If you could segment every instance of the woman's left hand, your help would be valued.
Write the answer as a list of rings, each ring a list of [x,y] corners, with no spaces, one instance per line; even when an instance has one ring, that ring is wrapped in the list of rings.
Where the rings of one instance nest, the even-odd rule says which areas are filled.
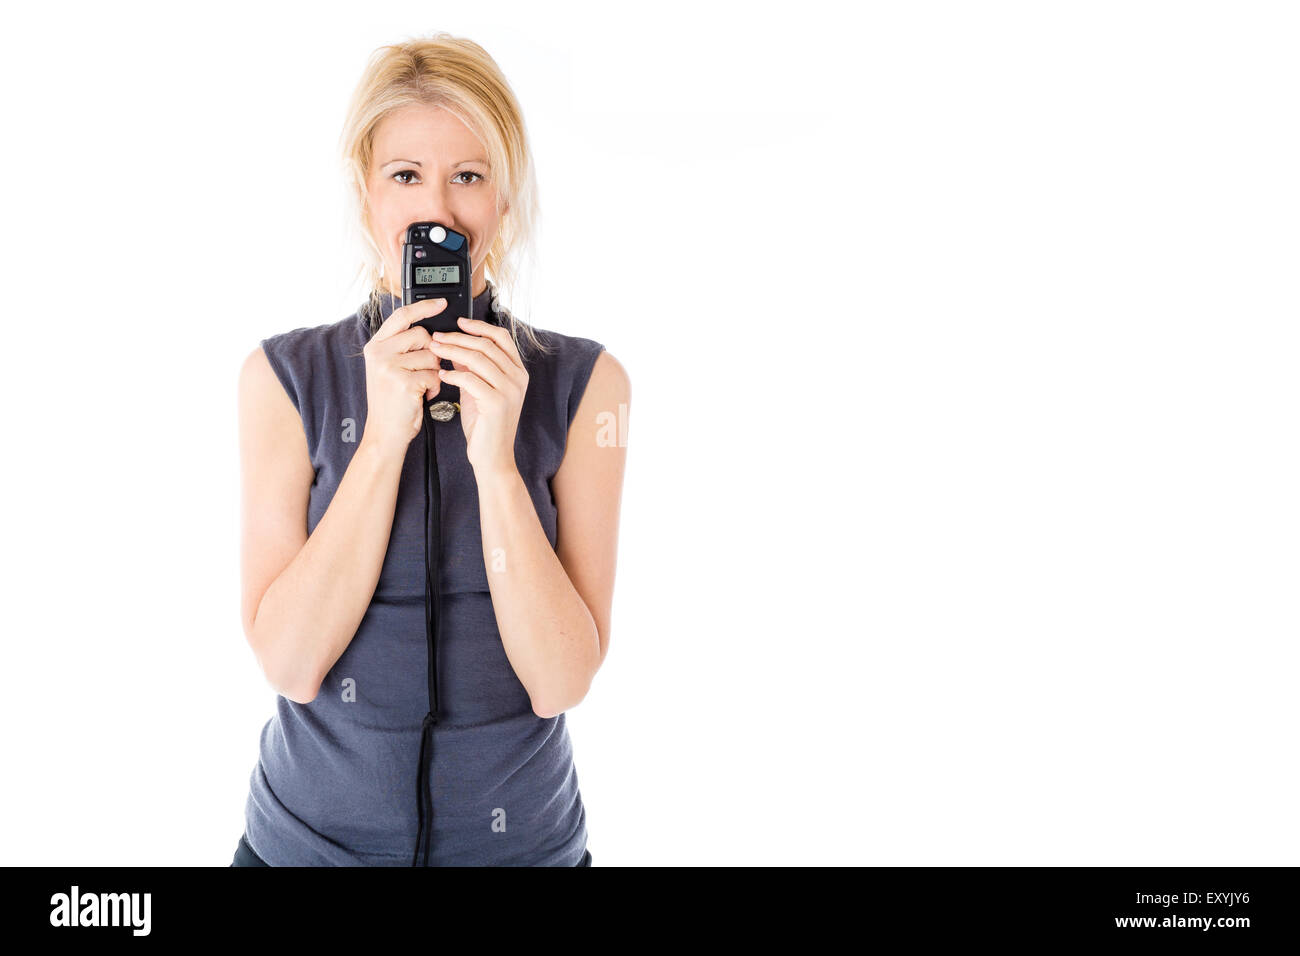
[[[457,320],[462,332],[435,333],[427,347],[438,356],[452,361],[455,370],[440,370],[441,379],[460,390],[460,417],[467,444],[467,456],[477,475],[518,473],[514,450],[517,427],[528,382],[528,374],[507,329],[482,320],[462,317]]]

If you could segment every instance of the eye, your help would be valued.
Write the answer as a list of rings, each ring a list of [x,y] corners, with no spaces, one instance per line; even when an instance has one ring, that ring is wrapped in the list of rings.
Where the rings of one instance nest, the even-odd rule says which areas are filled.
[[[411,184],[411,180],[401,179],[397,177],[408,176],[416,176],[415,170],[400,170],[392,174],[392,178],[404,185]],[[471,182],[461,183],[464,185],[471,185],[486,178],[483,175],[476,172],[465,170],[457,174],[453,179],[458,179],[462,176],[472,176],[477,178]]]

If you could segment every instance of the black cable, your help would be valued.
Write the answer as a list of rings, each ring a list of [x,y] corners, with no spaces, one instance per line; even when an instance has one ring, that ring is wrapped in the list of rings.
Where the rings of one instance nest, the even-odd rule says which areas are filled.
[[[435,423],[428,412],[433,401],[426,399],[422,415],[425,446],[424,469],[426,552],[425,600],[426,612],[426,639],[428,654],[428,688],[429,708],[422,722],[417,791],[419,825],[412,866],[421,865],[421,849],[423,845],[423,865],[427,867],[432,840],[432,818],[433,812],[430,782],[433,753],[433,730],[438,721],[437,674],[437,626],[439,622],[440,598],[438,583],[438,562],[440,546],[441,495],[437,464],[435,436],[433,430]]]
[[[435,399],[425,398],[423,403],[425,528],[426,536],[426,571],[425,582],[426,638],[428,654],[428,691],[429,707],[422,723],[417,782],[418,830],[412,866],[428,865],[432,841],[433,809],[430,780],[433,761],[434,729],[439,720],[437,658],[437,639],[439,631],[441,604],[438,576],[441,536],[441,493],[434,428],[439,424],[429,412],[434,405],[452,403],[458,409],[459,387],[443,382]],[[495,325],[500,321],[495,309],[489,304],[485,320]],[[453,367],[449,360],[439,359],[438,368],[446,361],[449,368]],[[454,415],[447,421],[454,421]]]

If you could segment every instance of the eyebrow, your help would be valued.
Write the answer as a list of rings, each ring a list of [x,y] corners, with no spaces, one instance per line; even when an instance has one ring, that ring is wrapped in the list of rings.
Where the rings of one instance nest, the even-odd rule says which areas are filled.
[[[422,164],[418,161],[407,159],[399,159],[401,158],[388,161],[381,165],[381,169],[393,164],[400,163],[409,163],[422,168]],[[482,158],[473,158],[475,159],[464,160],[453,165],[453,168],[469,164],[478,163],[478,164],[487,165],[487,161]]]

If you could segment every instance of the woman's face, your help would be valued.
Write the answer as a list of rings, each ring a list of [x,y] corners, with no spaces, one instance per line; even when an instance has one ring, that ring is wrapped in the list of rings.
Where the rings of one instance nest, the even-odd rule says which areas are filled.
[[[495,240],[503,208],[499,214],[495,184],[489,180],[486,152],[475,136],[459,119],[441,107],[410,105],[388,114],[376,128],[373,144],[373,165],[368,178],[368,218],[372,233],[384,256],[384,281],[391,293],[401,297],[402,246],[407,225],[417,221],[437,221],[466,235],[472,268],[471,295],[479,295],[485,287],[484,258]]]

